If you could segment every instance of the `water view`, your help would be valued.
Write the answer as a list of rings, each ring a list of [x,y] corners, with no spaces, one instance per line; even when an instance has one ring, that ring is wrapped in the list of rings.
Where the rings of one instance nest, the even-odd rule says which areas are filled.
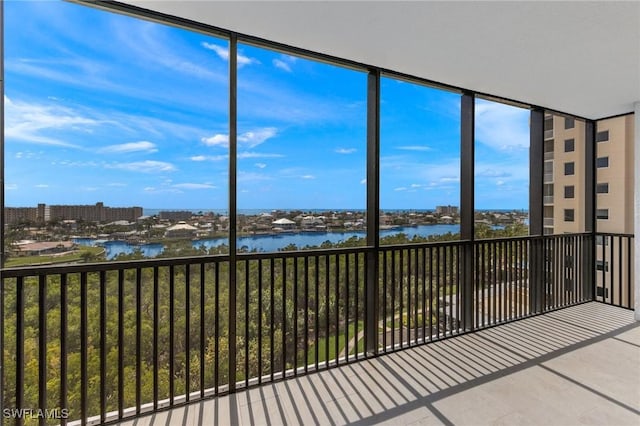
[[[305,232],[238,237],[237,242],[237,247],[249,251],[270,252],[279,250],[292,244],[299,248],[310,246],[318,246],[327,241],[334,244],[345,241],[353,237],[364,238],[367,232],[362,231],[349,231],[347,232]],[[154,257],[162,253],[165,245],[159,243],[147,244],[136,244],[123,241],[107,241],[90,238],[73,238],[74,243],[86,246],[94,246],[99,245],[104,247],[106,258],[110,260],[121,254],[130,254],[138,250],[146,257]],[[435,225],[423,225],[411,227],[398,227],[391,229],[381,230],[379,236],[383,237],[403,233],[411,237],[416,236],[425,237],[442,234],[459,232],[459,224],[437,224]],[[228,244],[227,238],[199,239],[192,242],[194,249],[203,246],[208,249]]]

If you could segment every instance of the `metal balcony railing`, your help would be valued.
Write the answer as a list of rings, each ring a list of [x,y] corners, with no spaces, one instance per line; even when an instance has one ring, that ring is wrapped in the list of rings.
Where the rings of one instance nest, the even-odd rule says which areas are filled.
[[[547,205],[549,204],[553,204],[554,202],[554,196],[552,195],[546,195],[544,196],[543,197],[543,203]]]
[[[545,151],[544,154],[544,160],[553,160],[554,158],[554,151]]]
[[[544,138],[545,140],[549,139],[553,139],[554,135],[554,130],[552,129],[548,130],[545,130],[544,133]]]
[[[546,183],[553,183],[554,179],[553,178],[553,173],[544,173],[544,178],[543,182]]]
[[[8,269],[2,270],[2,333],[4,352],[2,360],[3,406],[18,409],[65,409],[61,422],[112,422],[201,399],[350,362],[590,300],[595,300],[594,235],[577,234],[393,246],[269,253],[238,254],[234,256],[218,256]],[[631,274],[632,236],[608,236],[611,240],[604,255],[615,272],[623,268],[626,275],[611,275],[609,295],[604,302],[627,306],[631,300],[630,280],[621,280]]]

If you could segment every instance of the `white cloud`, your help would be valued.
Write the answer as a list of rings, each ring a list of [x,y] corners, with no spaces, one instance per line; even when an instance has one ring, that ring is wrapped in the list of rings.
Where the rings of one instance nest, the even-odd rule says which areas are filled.
[[[303,175],[299,177],[302,179],[309,180],[315,179],[315,176],[313,175]]]
[[[360,183],[361,184],[365,184],[367,183],[367,179],[365,178],[361,180]]]
[[[16,184],[5,184],[5,190],[16,190],[18,189],[18,185]]]
[[[277,129],[272,127],[268,127],[252,131],[246,132],[238,136],[238,142],[243,144],[247,144],[251,148],[261,144],[267,140],[276,136],[277,132]]]
[[[203,137],[201,140],[205,145],[210,146],[215,146],[228,147],[229,145],[229,139],[228,135],[221,134],[217,134],[209,138]]]
[[[245,145],[250,148],[253,148],[276,136],[277,134],[277,129],[272,127],[267,127],[243,133],[237,136],[237,141],[239,145]],[[219,146],[227,149],[229,145],[229,136],[225,134],[217,134],[213,136],[201,138],[201,141],[208,146]]]
[[[431,150],[431,148],[427,146],[417,145],[412,145],[408,146],[400,146],[396,148],[400,150],[413,151],[420,151],[422,152]]]
[[[199,155],[197,156],[193,156],[189,158],[192,160],[197,162],[206,161],[208,157],[203,155]]]
[[[264,163],[255,163],[255,166],[258,168],[263,169],[267,167],[268,166]]]
[[[202,45],[204,48],[214,51],[222,60],[229,61],[229,49],[212,43],[203,42]],[[237,57],[237,61],[238,67],[240,67],[254,63],[260,63],[257,59],[247,57],[238,52]]]
[[[339,148],[335,150],[336,153],[341,154],[349,154],[353,153],[357,151],[355,148]]]
[[[237,154],[237,158],[240,159],[245,159],[266,158],[281,158],[285,156],[281,154],[269,153],[264,153],[252,152],[246,151],[248,152],[240,152]]]
[[[173,164],[167,162],[148,160],[144,161],[124,163],[113,163],[104,166],[107,168],[112,169],[116,169],[135,172],[148,173],[153,173],[172,172],[177,170]]]
[[[37,188],[47,188],[50,186],[47,184],[38,184],[34,186]]]
[[[496,181],[496,185],[499,186],[501,186],[505,184],[505,181],[501,180],[497,180],[499,181]]]
[[[424,185],[418,184],[411,184],[410,187],[413,188],[420,188]]]
[[[476,172],[476,176],[479,177],[507,177],[511,175],[508,172],[504,171],[499,171],[493,168],[489,167],[480,170]],[[500,167],[499,164],[498,167]]]
[[[408,189],[405,187],[398,187],[393,189],[395,190],[393,191],[405,191]]]
[[[291,67],[285,62],[279,59],[273,59],[273,61],[272,62],[275,67],[282,70],[286,72],[292,72]]]
[[[505,151],[519,151],[529,149],[529,118],[530,114],[528,110],[514,107],[504,104],[482,100],[478,100],[475,108],[476,116],[475,122],[476,126],[476,137],[477,141],[496,150]]]
[[[110,183],[106,184],[106,186],[111,187],[124,187],[128,186],[127,184],[123,183],[113,182],[115,183]]]
[[[13,139],[36,144],[78,148],[78,146],[61,139],[51,136],[51,131],[70,131],[78,133],[87,133],[92,131],[94,127],[101,125],[100,121],[84,116],[78,111],[57,104],[47,105],[13,101],[5,95],[4,99],[5,107],[5,137],[9,140]]]
[[[179,183],[181,184],[177,184],[171,185],[175,188],[184,189],[213,189],[217,188],[217,187],[211,184],[205,183]]]
[[[138,142],[132,142],[126,143],[107,146],[99,150],[99,152],[104,153],[115,153],[113,154],[121,153],[142,152],[153,153],[159,151],[154,143],[147,141],[140,141]]]

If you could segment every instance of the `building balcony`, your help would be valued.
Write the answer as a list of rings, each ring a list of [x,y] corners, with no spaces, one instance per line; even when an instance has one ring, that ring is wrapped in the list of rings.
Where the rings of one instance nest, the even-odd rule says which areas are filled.
[[[554,158],[554,151],[545,151],[544,154],[544,160],[553,160]]]
[[[554,196],[552,195],[547,195],[543,196],[543,203],[546,205],[552,205],[554,202]]]
[[[546,140],[553,139],[554,137],[554,130],[552,129],[548,130],[545,130],[544,133],[544,139]]]
[[[545,173],[543,182],[546,183],[553,183],[554,181],[553,173]]]
[[[279,423],[321,423],[439,421],[461,422],[509,417],[513,422],[535,408],[540,423],[550,415],[566,420],[602,415],[591,410],[596,399],[610,407],[608,420],[616,422],[637,414],[637,381],[628,379],[628,362],[610,362],[618,356],[630,358],[639,337],[629,309],[632,303],[632,235],[611,235],[612,246],[629,248],[604,253],[611,275],[607,293],[597,296],[594,234],[561,235],[274,253],[240,253],[234,256],[210,256],[2,270],[3,325],[5,350],[16,355],[3,360],[4,406],[19,410],[67,410],[69,422],[94,424],[131,421],[135,424],[190,422],[254,423],[266,418]],[[546,386],[562,390],[570,385],[581,405],[565,412],[556,408],[562,399],[552,393],[539,391]],[[486,405],[478,395],[499,395],[515,382],[519,392],[510,391]],[[618,346],[605,364],[597,359],[610,345]],[[570,361],[592,355],[594,366]]]

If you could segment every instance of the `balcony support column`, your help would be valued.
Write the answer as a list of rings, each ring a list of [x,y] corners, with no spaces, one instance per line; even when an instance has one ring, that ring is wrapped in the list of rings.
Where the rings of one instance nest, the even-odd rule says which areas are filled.
[[[236,239],[237,233],[237,34],[232,34],[229,41],[229,157],[229,256],[229,279],[228,310],[229,314],[228,331],[229,391],[234,393],[236,386],[236,373],[237,361],[236,357],[237,331],[236,327],[237,279],[236,249],[237,243]]]
[[[379,346],[378,339],[379,334],[378,330],[379,314],[378,310],[379,256],[379,193],[380,180],[379,171],[380,149],[380,124],[379,120],[380,98],[380,70],[371,70],[368,75],[367,106],[367,246],[370,247],[366,255],[366,274],[365,293],[366,297],[365,312],[365,351],[367,355],[377,355]]]
[[[634,104],[634,132],[634,161],[635,166],[634,175],[634,191],[635,195],[634,206],[634,234],[635,256],[633,256],[635,264],[634,267],[634,294],[635,320],[640,322],[640,258],[637,253],[640,253],[640,173],[637,166],[640,165],[640,100]]]
[[[596,277],[595,262],[597,254],[596,247],[596,217],[595,213],[596,209],[596,159],[597,155],[595,138],[596,134],[596,122],[588,119],[585,123],[585,199],[584,211],[585,232],[592,235],[587,240],[584,246],[584,254],[583,289],[584,296],[588,299],[594,300],[595,296]]]
[[[529,285],[530,293],[529,302],[530,313],[542,312],[544,308],[544,274],[543,226],[543,193],[544,177],[543,173],[544,167],[544,110],[535,107],[531,111],[530,122],[530,146],[529,165],[530,179],[529,202],[529,234],[539,237],[531,240],[529,271]]]
[[[461,156],[460,229],[460,239],[467,242],[461,246],[462,254],[461,277],[461,293],[462,310],[461,327],[466,331],[474,330],[473,317],[473,290],[474,268],[474,246],[475,232],[474,225],[475,185],[474,181],[475,171],[475,95],[471,93],[463,93],[461,100]]]

